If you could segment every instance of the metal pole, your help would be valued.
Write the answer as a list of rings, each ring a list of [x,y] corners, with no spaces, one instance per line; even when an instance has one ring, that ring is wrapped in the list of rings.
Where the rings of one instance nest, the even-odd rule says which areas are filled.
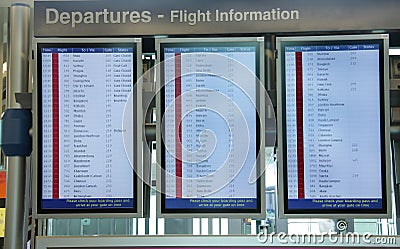
[[[399,235],[400,231],[400,141],[396,140],[392,138],[392,151],[393,179],[393,185],[395,208],[395,217],[393,217],[396,221],[396,225],[397,235]],[[396,134],[391,133],[392,137]]]
[[[10,9],[10,23],[9,57],[8,70],[7,101],[7,108],[21,108],[20,104],[16,103],[15,93],[28,91],[29,71],[29,54],[30,34],[29,30],[30,10],[30,6],[23,4],[13,4]],[[24,235],[25,221],[25,210],[24,206],[25,202],[26,159],[25,157],[17,156],[11,156],[6,158],[7,172],[7,187],[6,210],[5,233],[5,249],[21,249],[26,247]]]

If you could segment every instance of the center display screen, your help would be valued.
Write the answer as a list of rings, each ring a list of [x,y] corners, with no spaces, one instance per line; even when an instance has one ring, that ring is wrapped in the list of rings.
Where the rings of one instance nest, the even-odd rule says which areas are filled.
[[[163,184],[162,188],[161,213],[245,213],[256,214],[261,212],[260,194],[262,190],[259,179],[251,180],[252,173],[260,171],[257,162],[259,146],[259,120],[257,111],[258,89],[260,82],[257,77],[260,73],[260,41],[224,42],[171,42],[160,40],[161,70],[161,81],[164,85],[162,89],[162,137],[163,141],[162,156]]]

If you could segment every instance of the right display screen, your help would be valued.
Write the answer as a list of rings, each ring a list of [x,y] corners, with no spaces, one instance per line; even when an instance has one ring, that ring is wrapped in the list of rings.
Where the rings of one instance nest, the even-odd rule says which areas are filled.
[[[352,216],[381,215],[387,214],[388,204],[387,188],[389,183],[387,166],[388,162],[386,108],[387,89],[385,87],[387,49],[386,36],[365,36],[277,38],[278,56],[278,90],[279,150],[281,189],[281,213],[285,216],[313,216],[336,215],[342,217],[348,215]]]

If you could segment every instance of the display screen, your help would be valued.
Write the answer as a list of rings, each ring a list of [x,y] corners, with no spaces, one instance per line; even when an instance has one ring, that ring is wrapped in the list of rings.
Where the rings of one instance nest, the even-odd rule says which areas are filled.
[[[38,164],[39,186],[38,213],[82,212],[103,213],[126,212],[135,213],[137,209],[137,197],[135,165],[128,160],[134,156],[132,137],[128,140],[126,134],[136,126],[133,119],[129,120],[125,114],[126,110],[133,110],[132,92],[137,78],[137,42],[115,42],[106,43],[37,43],[38,102],[39,122],[38,134],[39,138],[39,160]]]
[[[261,188],[259,179],[250,180],[252,173],[259,172],[257,161],[259,146],[259,120],[257,110],[258,89],[260,83],[258,79],[260,67],[260,42],[255,41],[243,42],[209,42],[197,40],[197,42],[175,42],[161,41],[160,46],[161,55],[162,111],[162,163],[163,177],[161,212],[165,214],[172,213],[251,213],[256,214],[261,212],[260,195]]]
[[[281,156],[284,187],[284,213],[289,214],[319,213],[356,214],[369,213],[386,214],[386,176],[385,121],[384,66],[384,39],[339,40],[325,41],[317,39],[313,41],[282,41],[278,44],[279,50],[281,74],[280,90],[282,122],[281,132],[282,140]]]

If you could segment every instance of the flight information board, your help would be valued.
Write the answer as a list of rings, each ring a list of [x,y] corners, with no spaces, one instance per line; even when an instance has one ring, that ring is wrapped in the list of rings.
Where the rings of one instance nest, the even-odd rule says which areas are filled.
[[[161,214],[167,215],[213,213],[261,215],[261,179],[251,180],[252,173],[260,171],[258,155],[260,141],[257,105],[260,83],[258,78],[260,74],[260,54],[263,42],[255,40],[249,41],[229,41],[221,39],[217,42],[194,40],[169,39],[160,41],[159,53],[161,57],[161,83],[163,83],[161,102],[162,142],[161,161],[163,173],[162,178]]]
[[[387,215],[388,209],[388,167],[387,112],[387,90],[385,85],[386,75],[386,61],[387,45],[384,36],[364,37],[356,36],[355,38],[339,37],[332,39],[320,37],[314,38],[278,38],[278,50],[280,75],[279,88],[280,128],[279,157],[283,192],[281,201],[284,215],[312,215],[335,214],[341,217],[347,215]]]
[[[37,107],[39,119],[38,136],[38,191],[37,213],[61,213],[65,212],[98,213],[138,213],[138,206],[141,202],[138,192],[137,166],[134,159],[136,155],[134,141],[128,134],[139,135],[132,131],[137,125],[129,112],[133,111],[136,97],[132,95],[137,76],[139,40],[126,39],[122,40],[101,41],[92,39],[86,42],[74,40],[68,43],[38,41],[37,46],[37,86],[38,100]]]

